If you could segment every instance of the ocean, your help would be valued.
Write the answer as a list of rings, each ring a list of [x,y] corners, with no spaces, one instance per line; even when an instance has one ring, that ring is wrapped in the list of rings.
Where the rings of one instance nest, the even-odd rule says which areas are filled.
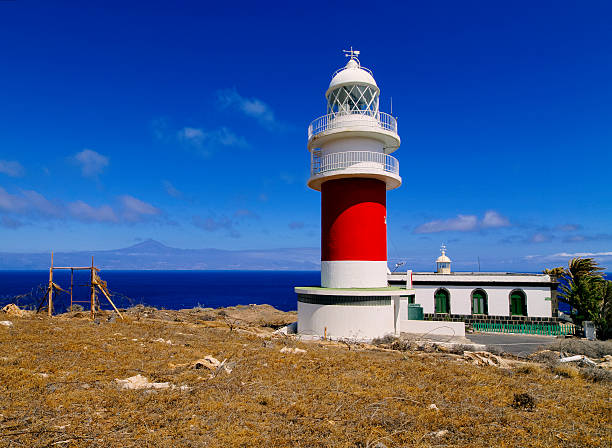
[[[121,308],[139,304],[169,309],[193,308],[197,306],[214,308],[238,305],[259,304],[268,304],[285,311],[297,310],[297,302],[293,287],[298,286],[320,285],[320,271],[101,271],[100,276],[107,284],[116,305]],[[0,271],[0,307],[14,301],[20,306],[36,306],[44,290],[37,291],[38,287],[47,288],[49,271]],[[76,272],[74,281],[77,285],[73,291],[75,300],[89,300],[89,289],[82,285],[89,281],[89,271]],[[68,292],[70,285],[70,271],[54,271],[54,282]],[[53,299],[56,312],[63,312],[69,307],[70,299],[68,293],[61,293]],[[100,294],[100,302],[103,309],[110,309],[110,305]],[[15,296],[26,295],[15,300]]]
[[[320,271],[114,271],[108,270],[100,273],[102,279],[106,282],[116,305],[122,308],[140,304],[169,309],[193,308],[197,306],[214,308],[239,305],[258,304],[268,304],[285,311],[297,310],[296,296],[293,289],[296,286],[311,286],[320,284]],[[15,301],[20,307],[32,307],[38,304],[48,283],[48,271],[0,271],[0,307]],[[89,271],[75,272],[73,296],[75,300],[89,301],[89,288],[82,285],[89,280]],[[70,284],[70,271],[54,271],[54,282],[68,292]],[[56,312],[63,312],[69,307],[70,299],[67,293],[55,294],[54,303]],[[100,301],[103,309],[111,307],[100,294]],[[560,303],[561,310],[569,312],[569,306]],[[612,274],[606,272],[605,277],[612,280]]]

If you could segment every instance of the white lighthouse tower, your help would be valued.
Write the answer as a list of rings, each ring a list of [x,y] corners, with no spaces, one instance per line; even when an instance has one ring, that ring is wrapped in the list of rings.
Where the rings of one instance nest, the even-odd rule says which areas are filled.
[[[352,49],[346,52],[348,63],[334,74],[325,95],[327,102],[327,114],[313,121],[308,128],[308,149],[311,155],[311,169],[308,187],[321,192],[321,287],[296,287],[298,298],[298,333],[341,338],[367,339],[398,331],[399,296],[406,295],[406,290],[387,287],[387,242],[386,191],[400,187],[399,162],[391,155],[400,145],[396,118],[379,110],[380,90],[370,70],[362,67],[358,59],[359,52]]]

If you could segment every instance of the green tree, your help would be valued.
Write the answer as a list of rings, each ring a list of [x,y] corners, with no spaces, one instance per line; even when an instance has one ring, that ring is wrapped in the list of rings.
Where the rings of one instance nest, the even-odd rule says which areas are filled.
[[[544,273],[556,276],[561,280],[558,293],[559,300],[567,303],[576,310],[576,314],[572,316],[577,323],[587,320],[593,321],[598,328],[600,337],[605,338],[612,336],[612,282],[605,280],[602,275],[603,270],[593,258],[574,258],[568,262],[568,268],[559,267],[545,270]]]

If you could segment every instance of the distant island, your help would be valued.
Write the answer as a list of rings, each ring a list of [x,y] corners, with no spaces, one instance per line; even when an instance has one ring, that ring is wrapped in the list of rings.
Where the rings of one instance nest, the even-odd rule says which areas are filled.
[[[109,250],[65,252],[54,252],[55,265],[76,266],[90,263],[92,255],[95,259],[95,264],[105,270],[316,270],[320,269],[320,252],[318,248],[286,248],[262,250],[185,249],[173,248],[154,240],[150,239],[129,247]],[[49,269],[50,253],[14,253],[0,252],[0,270],[30,270]]]

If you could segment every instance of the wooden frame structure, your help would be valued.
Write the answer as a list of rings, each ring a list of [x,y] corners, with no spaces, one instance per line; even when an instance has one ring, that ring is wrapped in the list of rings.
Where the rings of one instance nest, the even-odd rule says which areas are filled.
[[[53,282],[53,274],[54,270],[70,270],[70,309],[72,310],[73,304],[78,303],[90,303],[91,317],[94,320],[96,309],[97,299],[96,288],[102,293],[112,306],[122,320],[124,319],[122,315],[113,302],[111,298],[105,282],[99,276],[100,269],[94,266],[94,257],[92,256],[91,266],[70,266],[66,267],[60,266],[54,266],[53,251],[51,254],[51,263],[49,273],[49,281],[46,293],[38,306],[37,312],[39,312],[46,297],[47,300],[47,308],[49,317],[53,316],[53,294],[54,290],[58,291],[67,292],[58,285]],[[89,286],[90,290],[90,296],[88,301],[76,301],[73,296],[74,282],[74,271],[90,270],[90,282],[86,284],[76,286]]]

